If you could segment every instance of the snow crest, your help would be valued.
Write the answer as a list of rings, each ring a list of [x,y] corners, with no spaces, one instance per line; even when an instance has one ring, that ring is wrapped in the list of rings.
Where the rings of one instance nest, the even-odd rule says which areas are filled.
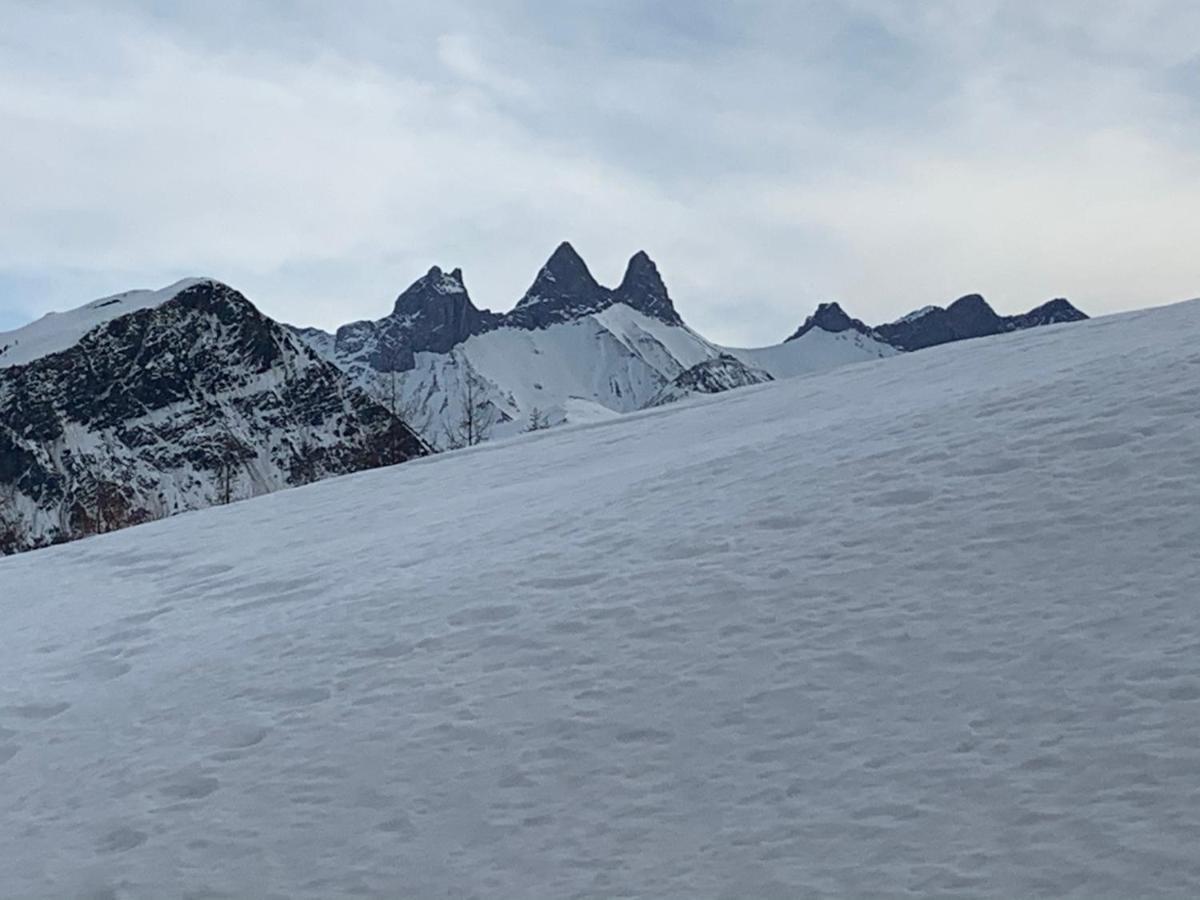
[[[155,290],[139,289],[101,298],[69,311],[61,313],[52,312],[29,324],[8,332],[0,332],[0,368],[26,364],[47,355],[66,350],[73,346],[90,330],[106,322],[139,310],[156,307],[170,300],[188,288],[213,279],[195,277],[181,280],[165,288]]]

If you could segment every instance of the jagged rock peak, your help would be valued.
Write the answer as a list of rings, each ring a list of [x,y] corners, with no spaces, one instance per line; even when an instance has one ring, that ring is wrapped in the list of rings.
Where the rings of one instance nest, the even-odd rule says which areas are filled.
[[[584,261],[569,242],[564,241],[556,249],[538,273],[533,283],[516,306],[521,307],[541,303],[568,300],[591,300],[603,290],[593,277]]]
[[[666,289],[656,264],[644,250],[639,250],[630,258],[619,289],[634,285],[644,285],[652,287],[665,295]]]
[[[578,269],[587,272],[586,264],[569,241],[562,241],[555,249],[547,261],[546,268],[563,271]]]
[[[1064,298],[1056,298],[1036,307],[1028,312],[1020,315],[1007,317],[1014,327],[1018,329],[1058,323],[1080,321],[1088,319],[1087,315]]]
[[[614,295],[614,301],[623,303],[647,315],[672,324],[682,324],[682,320],[675,309],[656,265],[645,251],[640,250],[630,258],[623,278]]]
[[[469,303],[467,292],[463,281],[461,269],[457,268],[447,273],[436,265],[398,296],[393,310],[398,313],[415,312],[427,307],[431,302],[450,295],[459,295]]]
[[[840,306],[837,302],[824,302],[819,304],[815,312],[807,318],[800,328],[786,340],[795,340],[803,336],[813,329],[818,328],[831,333],[838,333],[850,330],[854,330],[867,335],[872,334],[872,329],[861,321],[850,317]]]

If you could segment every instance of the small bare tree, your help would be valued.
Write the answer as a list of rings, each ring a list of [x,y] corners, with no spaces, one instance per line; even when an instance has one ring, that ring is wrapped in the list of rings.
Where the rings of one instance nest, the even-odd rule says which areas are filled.
[[[224,425],[216,468],[217,484],[217,499],[220,504],[227,505],[235,499],[241,479],[240,472],[242,465],[243,445],[233,434],[229,427]]]
[[[468,370],[462,382],[460,395],[461,413],[457,421],[445,429],[448,449],[453,449],[477,445],[488,438],[496,419],[496,406],[487,398],[486,383],[474,370]]]
[[[532,432],[549,428],[549,420],[545,413],[542,412],[539,407],[535,406],[530,410],[526,431]]]
[[[436,440],[428,433],[429,425],[426,409],[427,400],[415,392],[405,393],[402,365],[406,357],[400,346],[395,344],[384,348],[379,355],[379,370],[375,372],[371,382],[372,386],[370,393],[397,418],[432,452],[437,452]],[[393,428],[390,450],[392,462],[400,458],[399,443],[403,430]]]
[[[106,479],[95,479],[95,532],[101,534],[127,527],[130,523],[131,505],[120,484]]]
[[[397,417],[400,412],[400,394],[399,371],[402,356],[399,346],[395,344],[389,344],[380,351],[380,370],[375,373],[376,393],[381,402]]]
[[[16,498],[16,484],[0,485],[0,555],[15,553],[24,548],[27,539],[25,534],[23,517],[17,507]]]
[[[223,505],[227,505],[232,501],[234,478],[234,467],[230,460],[226,459],[222,459],[219,465],[218,472],[218,496],[219,502]]]
[[[293,445],[293,457],[290,467],[291,480],[293,484],[304,485],[318,480],[319,474],[318,459],[320,451],[318,446],[306,428],[301,430],[298,441]]]

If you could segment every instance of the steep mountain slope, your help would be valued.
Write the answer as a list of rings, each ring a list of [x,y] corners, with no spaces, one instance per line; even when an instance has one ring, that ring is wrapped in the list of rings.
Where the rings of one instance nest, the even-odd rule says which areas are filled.
[[[723,353],[717,357],[705,360],[684,371],[665,387],[647,404],[647,408],[675,402],[697,394],[713,394],[774,380],[767,371],[749,366],[731,354]]]
[[[0,884],[10,897],[332,896],[661,897],[1188,897],[1200,894],[1195,773],[1200,734],[1200,499],[1194,481],[1200,458],[1200,302],[962,343],[453,454],[363,473],[0,561],[0,797]]]
[[[72,312],[50,316],[3,336],[8,349],[0,359],[0,550],[9,551],[106,530],[364,468],[402,461],[427,452],[418,438],[398,419],[355,387],[342,371],[322,360],[284,328],[259,313],[239,292],[212,280],[194,279],[157,292],[134,292],[100,300]]]

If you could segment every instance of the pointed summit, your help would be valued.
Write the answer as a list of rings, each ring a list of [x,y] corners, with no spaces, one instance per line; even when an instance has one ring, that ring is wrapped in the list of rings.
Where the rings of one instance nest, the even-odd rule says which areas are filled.
[[[577,273],[590,277],[586,264],[569,241],[563,241],[556,248],[546,263],[546,267],[552,271],[570,274]]]
[[[802,337],[815,328],[831,333],[839,333],[849,330],[853,330],[865,335],[872,335],[874,330],[861,321],[850,317],[840,306],[837,302],[826,302],[818,305],[816,311],[806,319],[802,326],[786,340],[791,341]]]
[[[537,329],[599,311],[612,304],[610,292],[597,283],[583,260],[571,245],[564,241],[557,248],[538,273],[533,283],[507,318],[507,324],[517,327]]]
[[[646,315],[674,325],[683,325],[682,320],[675,309],[656,265],[645,251],[638,251],[630,260],[620,285],[614,293],[614,301],[623,303]]]
[[[666,289],[656,265],[644,250],[639,250],[630,259],[620,286],[617,290],[623,290],[633,286],[644,285],[649,289],[665,295]]]
[[[569,242],[564,241],[556,249],[538,273],[533,283],[518,304],[518,308],[547,302],[559,304],[565,301],[572,303],[592,297],[603,290],[590,273],[586,264]]]

